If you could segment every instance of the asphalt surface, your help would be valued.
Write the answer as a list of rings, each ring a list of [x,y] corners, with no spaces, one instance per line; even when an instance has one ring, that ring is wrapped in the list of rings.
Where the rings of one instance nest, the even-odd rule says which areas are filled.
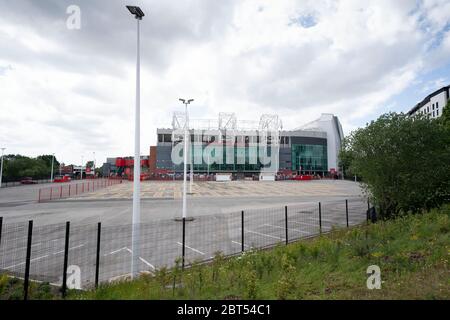
[[[34,221],[35,226],[41,226],[69,221],[73,224],[82,225],[100,222],[104,225],[122,225],[131,223],[132,211],[132,199],[67,199],[38,203],[38,190],[43,185],[29,185],[31,186],[14,187],[0,189],[0,217],[3,217],[3,221],[8,224],[21,222]],[[254,196],[250,194],[245,196],[224,196],[210,197],[188,196],[187,207],[187,216],[195,216],[240,211],[306,203],[315,203],[334,200],[339,201],[345,201],[345,199],[356,199],[361,197],[361,192],[355,183],[347,181],[323,181],[322,184],[339,184],[343,190],[338,194],[330,195],[326,193],[314,195],[300,193],[294,196],[273,196],[269,194],[264,196]],[[141,222],[147,222],[160,219],[171,219],[182,215],[182,199],[166,198],[143,198],[141,202]],[[115,186],[107,187],[114,190]],[[59,187],[61,184],[52,184]]]
[[[71,221],[68,261],[69,271],[80,270],[80,283],[76,285],[82,288],[92,287],[95,277],[97,238],[97,222],[102,221],[99,274],[100,282],[109,281],[126,276],[131,271],[131,200],[99,201],[64,200],[37,204],[35,196],[39,186],[33,185],[0,190],[0,216],[4,216],[0,249],[0,271],[23,277],[25,265],[27,234],[27,220],[34,219],[34,226],[32,239],[30,275],[32,279],[51,282],[58,285],[62,284],[65,230],[65,221]],[[189,199],[188,216],[195,216],[195,220],[186,222],[185,263],[210,259],[219,251],[227,255],[240,253],[242,249],[242,229],[241,210],[244,210],[244,250],[264,247],[286,242],[286,223],[284,205],[288,206],[288,241],[316,235],[321,231],[326,233],[333,227],[346,227],[346,216],[345,199],[349,197],[348,206],[349,226],[359,224],[366,220],[367,203],[364,198],[350,193],[331,197],[326,195],[286,197],[199,197]],[[164,266],[171,267],[182,254],[182,223],[173,219],[181,215],[181,200],[147,199],[142,201],[139,249],[137,253],[140,271],[151,272]],[[319,224],[319,200],[322,204]],[[69,283],[74,279],[69,275]]]

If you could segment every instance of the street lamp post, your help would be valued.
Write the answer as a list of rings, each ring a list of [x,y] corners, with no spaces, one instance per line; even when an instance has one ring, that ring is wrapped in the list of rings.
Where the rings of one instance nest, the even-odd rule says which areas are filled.
[[[83,162],[84,158],[85,157],[81,156],[81,170],[80,168],[81,171],[80,180],[84,179],[83,178]]]
[[[210,152],[208,152],[207,155],[207,163],[208,161],[207,166],[207,178],[209,181],[210,166]]]
[[[93,176],[95,179],[95,171],[96,163],[95,156],[95,152],[93,152]]]
[[[2,181],[3,167],[3,162],[4,150],[7,149],[3,147],[1,148],[2,152],[1,157],[0,172],[0,189],[2,185]]]
[[[53,178],[54,163],[55,154],[53,152],[52,156],[51,171],[51,183],[53,183],[54,177]]]
[[[185,106],[185,115],[184,136],[184,147],[183,151],[184,161],[183,165],[184,169],[183,174],[183,195],[182,214],[182,218],[186,220],[186,191],[187,171],[187,167],[188,135],[188,125],[187,106],[195,99],[179,99]]]
[[[135,118],[135,153],[134,158],[133,187],[133,204],[132,227],[132,249],[131,272],[132,278],[138,275],[139,269],[140,243],[139,245],[140,203],[140,25],[140,21],[144,15],[143,11],[138,6],[126,6],[132,15],[134,15],[137,21],[137,49],[136,72],[136,95]]]

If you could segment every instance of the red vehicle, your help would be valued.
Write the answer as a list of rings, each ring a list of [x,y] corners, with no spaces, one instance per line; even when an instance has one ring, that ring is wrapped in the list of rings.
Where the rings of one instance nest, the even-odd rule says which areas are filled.
[[[54,179],[54,182],[57,183],[70,182],[71,180],[72,179],[68,176],[64,176],[62,177],[58,177]]]
[[[37,184],[37,181],[32,180],[32,178],[30,177],[26,177],[20,181],[22,185],[23,184]]]

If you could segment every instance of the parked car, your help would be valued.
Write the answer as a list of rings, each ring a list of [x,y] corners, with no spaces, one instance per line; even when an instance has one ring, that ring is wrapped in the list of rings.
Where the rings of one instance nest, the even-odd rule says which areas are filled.
[[[21,184],[36,184],[39,182],[32,180],[32,177],[27,177],[23,178],[21,181],[20,180]]]

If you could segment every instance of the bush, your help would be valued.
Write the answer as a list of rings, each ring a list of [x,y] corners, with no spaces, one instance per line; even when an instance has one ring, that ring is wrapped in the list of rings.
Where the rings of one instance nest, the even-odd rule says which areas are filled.
[[[450,200],[450,128],[441,121],[427,118],[421,115],[410,117],[403,114],[390,113],[383,115],[363,128],[358,129],[350,134],[344,141],[340,156],[343,163],[349,166],[351,171],[363,179],[366,192],[372,197],[380,212],[382,217],[387,218],[398,215],[402,212],[419,212],[439,206]]]

